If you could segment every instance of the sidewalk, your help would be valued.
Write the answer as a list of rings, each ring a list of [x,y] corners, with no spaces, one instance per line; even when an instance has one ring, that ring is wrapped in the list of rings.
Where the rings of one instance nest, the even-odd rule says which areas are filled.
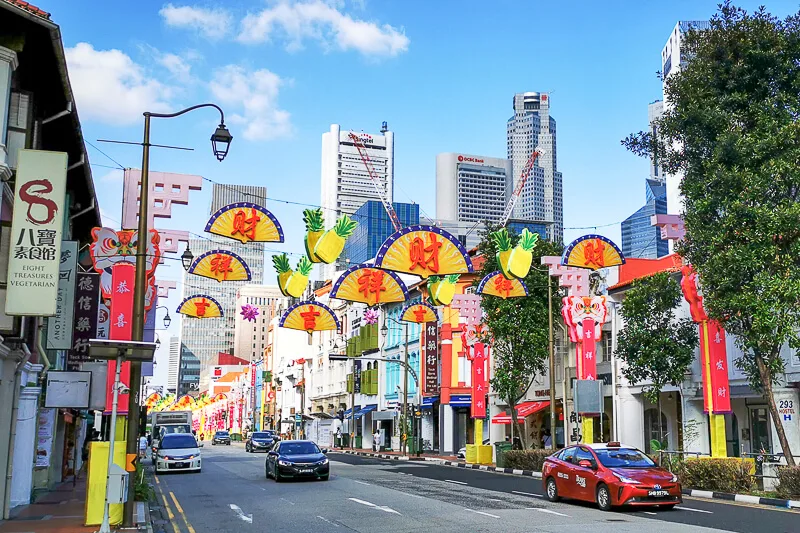
[[[358,448],[354,449],[345,447],[347,448],[330,448],[329,451],[334,452],[355,453],[353,454],[402,460],[417,461],[427,461],[432,460],[441,461],[464,462],[456,456],[444,455],[436,455],[428,453],[424,453],[417,457],[416,454],[407,454],[405,455],[400,452],[390,451],[384,451],[376,452],[371,449]]]
[[[73,488],[73,482],[71,478],[70,480],[57,486],[53,491],[39,495],[35,502],[29,505],[19,506],[13,509],[11,519],[4,522],[0,521],[0,533],[35,533],[88,532],[96,531],[98,527],[87,527],[83,525],[84,515],[84,505],[86,490],[84,479],[79,480]]]

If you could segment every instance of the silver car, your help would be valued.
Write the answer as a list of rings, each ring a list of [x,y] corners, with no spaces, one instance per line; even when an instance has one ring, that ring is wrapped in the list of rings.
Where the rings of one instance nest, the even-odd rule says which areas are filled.
[[[156,456],[153,458],[156,474],[160,474],[168,472],[183,471],[201,472],[202,463],[200,447],[202,447],[202,443],[198,444],[194,436],[190,434],[168,434],[163,437],[160,443]]]

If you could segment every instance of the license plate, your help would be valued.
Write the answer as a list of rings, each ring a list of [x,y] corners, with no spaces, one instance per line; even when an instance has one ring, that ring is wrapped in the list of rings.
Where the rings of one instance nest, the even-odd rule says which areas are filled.
[[[299,469],[299,473],[312,473],[313,471],[313,469]]]
[[[653,497],[665,497],[669,495],[669,492],[666,490],[652,490],[648,491],[648,496]]]
[[[184,468],[186,467],[186,463],[184,462],[177,462],[175,463],[174,464],[175,468]]]

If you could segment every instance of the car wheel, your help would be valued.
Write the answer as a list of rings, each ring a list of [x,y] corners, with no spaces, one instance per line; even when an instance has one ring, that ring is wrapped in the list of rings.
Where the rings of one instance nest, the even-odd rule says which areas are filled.
[[[559,499],[555,478],[549,477],[546,483],[546,493],[547,499],[551,502],[557,502],[560,498]]]
[[[211,442],[212,446],[215,446],[217,444],[213,441]]]
[[[230,442],[228,442],[225,444],[229,446],[230,444]]]
[[[270,471],[268,466],[266,466],[265,471],[266,480],[267,478],[268,480],[271,476],[270,475]]]
[[[282,480],[282,479],[277,469],[277,467],[275,467],[275,469],[273,472],[273,476],[276,482],[281,482]]]
[[[601,484],[597,489],[596,498],[597,504],[599,508],[603,511],[610,511],[612,507],[611,500],[610,492],[607,485]]]

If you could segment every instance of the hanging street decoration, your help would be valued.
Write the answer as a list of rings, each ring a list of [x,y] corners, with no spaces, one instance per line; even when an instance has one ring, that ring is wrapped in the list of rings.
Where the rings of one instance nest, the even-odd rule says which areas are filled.
[[[324,217],[321,207],[314,209],[307,209],[303,211],[303,218],[306,228],[306,234],[304,238],[304,242],[307,255],[311,262],[318,263],[322,262],[314,252],[317,243],[325,232],[324,227]]]
[[[401,321],[421,324],[427,322],[438,322],[438,315],[435,308],[426,302],[419,302],[407,306],[401,311],[400,318]]]
[[[343,272],[331,289],[330,297],[342,300],[363,303],[370,306],[382,303],[401,302],[408,300],[408,291],[406,286],[397,274],[379,269],[369,265],[356,265]]]
[[[286,294],[291,297],[298,298],[302,296],[308,284],[308,279],[314,264],[306,257],[302,256],[298,262],[296,270],[290,272],[284,288]]]
[[[218,249],[219,250],[211,250],[197,257],[189,268],[188,273],[208,278],[213,279],[219,282],[228,281],[249,281],[251,278],[251,272],[249,267],[241,257],[235,253],[230,251]]]
[[[162,400],[162,396],[159,393],[155,392],[149,395],[145,401],[144,406],[148,408],[148,409],[152,409],[158,402]]]
[[[435,306],[445,306],[450,304],[455,296],[456,284],[460,277],[460,274],[452,274],[443,277],[437,276],[432,276],[428,278],[428,291],[430,299]]]
[[[219,302],[210,296],[198,294],[185,298],[178,307],[176,312],[194,318],[216,318],[223,317],[223,311]]]
[[[528,296],[528,289],[524,282],[516,278],[509,279],[502,271],[498,270],[486,275],[479,284],[476,293],[483,295],[497,296],[504,299],[522,297]]]
[[[368,308],[365,312],[363,316],[364,323],[368,325],[377,324],[379,317],[379,310],[372,308]]]
[[[321,303],[312,301],[305,301],[294,305],[288,308],[279,321],[279,327],[304,331],[309,333],[316,331],[338,330],[340,326],[339,320],[331,309],[327,306]]]
[[[281,292],[284,296],[288,296],[288,295],[285,289],[286,283],[291,275],[292,272],[287,253],[272,256],[273,265],[277,273],[278,286]]]
[[[260,312],[258,307],[253,306],[249,304],[244,304],[241,309],[241,314],[244,320],[252,322],[255,322],[256,318],[259,316]]]
[[[577,378],[581,380],[593,380],[597,379],[596,360],[596,342],[601,339],[602,326],[606,321],[608,313],[606,296],[568,296],[562,299],[562,314],[569,332],[570,341],[577,343]]]
[[[466,249],[452,234],[438,227],[423,225],[413,225],[402,229],[389,236],[378,251],[375,266],[383,269],[412,274],[425,278],[453,274],[473,273],[473,266]]]
[[[510,279],[515,278],[522,279],[526,277],[530,270],[533,256],[532,252],[538,240],[539,235],[531,232],[526,228],[522,229],[517,245],[512,248],[511,240],[506,227],[492,233],[491,236],[498,248],[496,255],[498,265],[505,277]]]
[[[211,216],[205,228],[205,232],[236,240],[244,244],[251,242],[284,242],[284,235],[281,225],[275,216],[265,208],[257,204],[246,202],[241,202],[224,206]]]
[[[625,259],[620,249],[610,240],[605,237],[598,235],[585,235],[573,241],[565,250],[562,256],[561,265],[566,266],[597,270],[608,267],[621,265],[625,263]]]
[[[343,250],[347,238],[351,236],[358,224],[357,222],[351,220],[348,215],[343,214],[336,222],[333,228],[325,231],[318,239],[314,247],[314,255],[322,262],[329,264],[333,263],[339,257]]]

